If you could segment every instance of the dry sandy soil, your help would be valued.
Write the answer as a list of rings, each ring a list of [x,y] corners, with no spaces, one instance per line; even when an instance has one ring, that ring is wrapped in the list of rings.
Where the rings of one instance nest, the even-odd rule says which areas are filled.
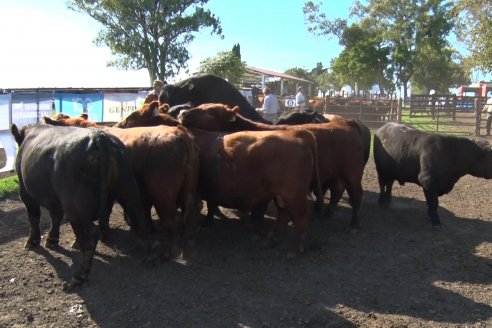
[[[131,251],[134,240],[122,218],[120,208],[116,206],[111,219],[112,231],[109,244],[99,243],[89,282],[79,292],[67,294],[62,289],[63,282],[69,280],[73,271],[72,262],[79,254],[69,247],[74,235],[67,224],[62,225],[60,249],[52,250],[42,247],[30,252],[23,247],[29,232],[25,209],[16,197],[0,200],[0,327],[423,327],[492,327],[492,182],[468,176],[461,179],[450,194],[440,198],[440,214],[444,230],[435,233],[426,217],[426,207],[422,192],[416,185],[394,186],[394,203],[388,210],[377,206],[377,178],[372,158],[366,168],[363,183],[365,192],[362,212],[362,230],[356,234],[344,233],[350,218],[350,211],[345,198],[334,218],[329,220],[313,217],[305,253],[294,259],[285,258],[292,236],[292,230],[285,230],[278,247],[264,248],[260,239],[253,237],[232,211],[226,211],[231,220],[217,220],[212,228],[201,231],[195,249],[188,262],[170,261],[151,266],[144,265],[138,252]],[[49,225],[47,213],[43,212],[42,222],[45,233]]]

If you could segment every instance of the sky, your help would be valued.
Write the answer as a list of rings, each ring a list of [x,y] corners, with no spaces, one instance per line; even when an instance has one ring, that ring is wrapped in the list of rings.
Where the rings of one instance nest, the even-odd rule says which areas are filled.
[[[150,87],[150,80],[147,70],[128,71],[107,67],[106,63],[112,58],[108,47],[97,47],[93,42],[102,26],[86,14],[69,10],[66,5],[66,0],[0,0],[0,25],[2,49],[0,53],[0,89],[19,88],[84,87],[88,88],[107,87]],[[223,51],[230,51],[235,43],[240,43],[242,59],[247,65],[262,69],[283,72],[289,68],[298,67],[310,70],[320,61],[327,68],[332,59],[338,56],[342,49],[335,38],[317,37],[307,31],[302,10],[305,0],[209,0],[206,7],[220,19],[224,38],[210,34],[210,29],[204,29],[197,33],[195,38],[188,47],[191,57],[188,63],[188,74],[184,71],[174,78],[167,81],[171,83],[187,78],[199,67],[201,61],[208,57],[212,57]],[[325,0],[321,10],[331,18],[348,16],[352,0],[333,1]],[[474,80],[482,77],[474,75]]]
[[[112,58],[109,49],[105,47],[97,47],[93,42],[102,26],[86,14],[69,10],[66,6],[66,0],[41,1],[37,0],[1,0],[0,25],[2,49],[0,53],[0,89],[17,88],[58,87],[149,87],[150,80],[147,70],[127,71],[109,67],[105,64]],[[302,11],[304,0],[250,0],[246,1],[230,0],[210,0],[206,6],[220,19],[224,38],[211,34],[211,29],[204,29],[197,33],[195,39],[188,47],[191,57],[188,63],[189,73],[184,72],[167,82],[175,82],[187,77],[198,68],[201,61],[208,57],[212,57],[223,51],[230,51],[235,43],[240,43],[242,59],[248,65],[258,68],[281,72],[293,67],[312,69],[320,61],[325,67],[329,66],[330,60],[338,55],[342,49],[338,44],[337,40],[314,36],[307,31]],[[347,17],[351,1],[333,1],[328,9],[325,4],[324,10],[332,17]]]

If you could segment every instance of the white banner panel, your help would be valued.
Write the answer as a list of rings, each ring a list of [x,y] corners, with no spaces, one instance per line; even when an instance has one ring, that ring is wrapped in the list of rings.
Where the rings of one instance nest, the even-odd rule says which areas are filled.
[[[0,130],[9,130],[10,126],[10,115],[11,117],[10,108],[10,101],[11,97],[10,94],[0,94]]]
[[[147,92],[142,96],[140,92],[138,93],[104,93],[104,102],[103,121],[108,122],[119,122],[130,113],[138,109],[143,105],[143,101]]]
[[[16,147],[17,146],[9,130],[3,130],[5,131],[0,131],[0,146],[4,148],[6,155],[6,164],[1,169],[0,167],[0,172],[6,172],[14,170],[15,163]]]

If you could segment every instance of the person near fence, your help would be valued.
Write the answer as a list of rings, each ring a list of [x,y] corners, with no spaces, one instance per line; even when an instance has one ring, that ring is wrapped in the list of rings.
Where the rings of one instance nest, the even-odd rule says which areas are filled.
[[[304,93],[304,89],[301,85],[297,90],[298,91],[295,98],[296,100],[296,107],[299,109],[306,109],[306,99]]]
[[[271,93],[271,91],[268,87],[264,87],[262,91],[264,96],[263,104],[261,108],[257,108],[257,111],[262,114],[262,115],[265,119],[273,122],[274,123],[276,122],[278,113],[279,111],[279,103],[277,97]]]
[[[489,136],[490,136],[490,132],[492,123],[492,96],[490,97],[489,97],[482,111],[482,112],[487,114],[486,129],[486,135]]]
[[[153,89],[146,97],[144,101],[145,104],[150,103],[154,101],[158,101],[159,99],[159,95],[162,89],[164,84],[163,82],[159,80],[155,80],[153,83]]]

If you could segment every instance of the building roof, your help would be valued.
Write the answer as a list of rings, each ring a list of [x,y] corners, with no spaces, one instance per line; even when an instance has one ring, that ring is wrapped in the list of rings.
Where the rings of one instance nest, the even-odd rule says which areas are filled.
[[[246,73],[243,77],[251,79],[255,78],[257,79],[263,75],[267,76],[268,77],[273,77],[301,82],[311,84],[313,84],[313,82],[305,79],[282,73],[269,70],[261,69],[249,66],[246,66]]]

